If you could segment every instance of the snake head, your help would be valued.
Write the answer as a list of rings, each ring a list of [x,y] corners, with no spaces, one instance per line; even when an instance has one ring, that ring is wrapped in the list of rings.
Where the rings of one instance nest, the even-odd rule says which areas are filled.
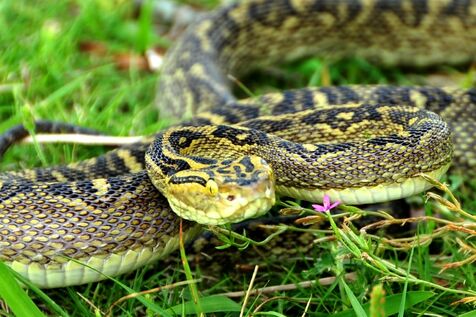
[[[167,180],[166,189],[163,193],[167,197],[172,208],[179,216],[203,224],[220,224],[238,222],[248,218],[260,216],[269,210],[275,202],[275,179],[271,168],[262,158],[255,156],[246,156],[235,160],[226,160],[218,164],[197,170],[191,170],[179,171]]]

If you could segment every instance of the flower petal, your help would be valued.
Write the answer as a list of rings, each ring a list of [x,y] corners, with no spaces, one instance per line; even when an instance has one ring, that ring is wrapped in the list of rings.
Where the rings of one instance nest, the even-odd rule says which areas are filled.
[[[330,198],[326,193],[323,197],[323,204],[324,208],[328,209],[330,205]]]
[[[315,211],[322,212],[324,212],[328,210],[323,206],[317,204],[313,204],[312,207],[313,207]]]
[[[329,206],[328,210],[329,208],[329,210],[334,208],[338,206],[339,204],[340,206],[340,201],[337,201],[335,202]]]

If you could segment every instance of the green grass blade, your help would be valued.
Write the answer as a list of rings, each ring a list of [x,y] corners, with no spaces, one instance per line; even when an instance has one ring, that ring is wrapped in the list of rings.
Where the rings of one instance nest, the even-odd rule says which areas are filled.
[[[256,315],[272,316],[281,317],[285,317],[287,316],[280,313],[272,311],[268,311],[266,312],[260,312],[253,314]]]
[[[202,312],[203,313],[228,312],[240,312],[241,308],[239,304],[224,296],[210,296],[206,297],[201,297],[200,301]],[[180,314],[195,314],[199,313],[196,309],[195,303],[193,301],[189,301],[172,307],[168,310],[169,313]]]
[[[45,107],[48,105],[57,101],[59,102],[64,97],[72,94],[73,91],[77,90],[80,86],[84,84],[91,75],[91,73],[86,74],[76,78],[67,83],[53,92],[47,97],[37,104],[36,107]]]
[[[68,317],[69,315],[53,300],[34,284],[18,273],[7,267],[11,274],[15,276],[17,280],[24,284],[28,289],[32,291],[47,304],[52,311],[58,316]]]
[[[152,301],[147,299],[145,296],[139,295],[141,296],[134,297],[134,299],[136,299],[153,312],[162,316],[168,317],[172,317],[172,315],[170,314],[163,308]],[[110,276],[94,268],[74,259],[70,258],[69,259],[86,267],[100,274],[110,280],[111,280],[125,290],[130,294],[137,293],[137,291],[129,287],[117,279]]]
[[[142,2],[140,13],[139,22],[139,31],[137,35],[137,43],[136,47],[139,52],[144,52],[150,47],[151,43],[151,39],[153,32],[153,28],[152,30],[153,25],[152,21],[153,13],[153,1],[146,0]]]
[[[402,300],[406,295],[405,310],[420,303],[430,298],[436,294],[429,291],[410,291],[405,293],[396,294],[385,297],[385,302],[384,306],[385,316],[390,316],[399,312],[400,306]],[[336,314],[328,315],[334,317],[352,317],[357,316],[353,308]],[[362,306],[366,313],[369,311],[370,303],[367,303]]]
[[[180,255],[185,274],[188,281],[192,281],[194,278],[189,265],[186,254],[184,245],[182,227],[182,220],[180,223],[180,230],[179,247]],[[203,310],[201,306],[201,300],[196,283],[190,283],[189,288],[191,295],[193,299],[192,303],[193,303],[195,313],[199,316],[203,316]]]
[[[341,282],[350,301],[356,316],[361,317],[366,317],[368,316],[364,309],[350,288],[347,284],[344,279],[341,279],[340,283]]]
[[[404,286],[402,297],[400,304],[398,317],[404,317],[405,308],[406,300],[406,296],[408,288],[408,277],[405,281]],[[407,274],[410,275],[411,266],[413,257],[413,254],[415,249],[413,248],[412,247],[410,254],[409,263],[407,271]]]
[[[476,317],[476,310],[475,310],[465,313],[462,314],[457,317]]]
[[[154,313],[160,315],[160,316],[173,317],[169,313],[160,306],[149,300],[144,296],[138,296],[133,299],[136,299],[149,309]],[[128,286],[113,278],[109,277],[112,280],[126,290],[130,294],[136,293],[136,291],[128,287]]]
[[[6,303],[14,313],[18,317],[28,317],[45,316],[38,308],[29,297],[26,293],[20,286],[17,282],[7,266],[2,262],[0,262],[0,296]]]

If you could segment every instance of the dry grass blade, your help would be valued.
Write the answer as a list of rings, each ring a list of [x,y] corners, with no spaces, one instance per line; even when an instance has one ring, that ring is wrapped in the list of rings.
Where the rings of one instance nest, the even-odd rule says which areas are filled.
[[[324,286],[333,284],[336,280],[336,277],[327,277],[316,280],[300,282],[301,283],[279,285],[260,288],[249,291],[249,295],[254,295],[270,293],[281,291],[285,291],[294,290],[300,288],[307,288],[311,287],[315,285],[319,285]],[[217,295],[231,297],[241,297],[247,294],[243,291],[238,291],[236,292],[231,292],[221,293]],[[357,274],[353,272],[344,275],[344,279],[350,281],[355,281],[357,278]]]
[[[240,317],[244,316],[244,313],[248,300],[253,287],[254,283],[259,267],[260,266],[256,265],[253,272],[252,279],[251,277],[250,283],[246,292],[245,296],[240,313]]]
[[[104,313],[90,300],[81,294],[82,293],[76,292],[77,295],[86,302],[89,306],[93,308],[96,313],[100,313],[100,315],[104,315]]]
[[[304,317],[306,314],[310,306],[310,305],[312,298],[312,294],[309,298],[309,299],[306,304],[306,306],[303,313],[301,317]]]

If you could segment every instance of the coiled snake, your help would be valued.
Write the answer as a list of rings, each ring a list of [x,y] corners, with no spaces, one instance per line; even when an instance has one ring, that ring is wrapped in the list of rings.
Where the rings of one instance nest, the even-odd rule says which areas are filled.
[[[384,86],[307,88],[238,101],[232,96],[227,75],[238,76],[257,66],[310,54],[357,55],[386,64],[422,65],[471,62],[476,54],[476,1],[405,0],[250,0],[227,6],[209,14],[193,24],[168,52],[159,82],[158,103],[162,115],[172,117],[181,114],[191,119],[133,145],[120,148],[99,157],[66,166],[6,173],[0,175],[0,259],[40,287],[55,287],[79,284],[103,279],[103,275],[86,267],[82,263],[112,277],[166,255],[177,247],[179,218],[171,211],[169,204],[184,217],[210,223],[237,221],[263,213],[273,204],[275,193],[314,201],[321,199],[324,193],[347,203],[355,204],[389,200],[408,196],[426,189],[428,185],[417,174],[424,172],[439,178],[450,165],[454,142],[455,165],[476,172],[476,90]],[[190,238],[200,229],[191,222],[184,221],[184,230]],[[8,143],[15,137],[14,133],[5,136],[1,141]]]

